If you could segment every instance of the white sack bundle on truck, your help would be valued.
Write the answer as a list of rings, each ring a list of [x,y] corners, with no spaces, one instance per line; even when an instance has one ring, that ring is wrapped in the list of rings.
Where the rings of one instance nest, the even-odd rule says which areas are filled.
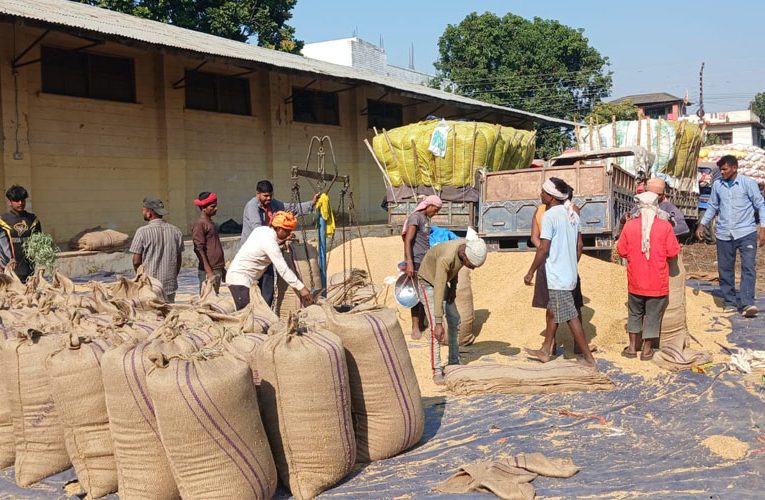
[[[258,391],[264,423],[280,478],[298,500],[313,498],[342,479],[352,470],[356,456],[356,445],[351,416],[351,402],[347,364],[342,342],[337,336],[316,326],[295,325],[292,318],[288,324],[278,323],[270,329],[268,339],[256,352],[257,368],[262,381]]]
[[[365,463],[392,457],[410,448],[420,441],[424,429],[424,414],[420,390],[405,338],[399,323],[396,310],[380,306],[374,307],[361,306],[347,313],[338,313],[331,304],[324,302],[323,306],[326,316],[325,327],[340,338],[346,352],[352,400],[352,412],[357,444],[357,461]]]
[[[130,238],[129,235],[112,229],[107,229],[97,226],[97,227],[86,229],[76,235],[69,241],[69,245],[72,250],[110,252],[121,250],[127,247]]]
[[[252,373],[247,363],[220,349],[204,349],[194,354],[169,356],[158,353],[151,356],[154,367],[149,373],[147,379],[149,393],[154,404],[160,435],[182,498],[193,499],[226,498],[251,499],[270,499],[276,490],[277,478],[276,470],[260,415]]]
[[[64,429],[60,422],[57,409],[51,393],[51,388],[45,366],[45,359],[64,341],[61,334],[45,334],[38,331],[27,330],[18,333],[18,337],[6,341],[2,351],[3,357],[2,362],[5,382],[11,410],[15,440],[15,479],[18,486],[27,487],[46,478],[69,468],[71,464],[65,445]]]

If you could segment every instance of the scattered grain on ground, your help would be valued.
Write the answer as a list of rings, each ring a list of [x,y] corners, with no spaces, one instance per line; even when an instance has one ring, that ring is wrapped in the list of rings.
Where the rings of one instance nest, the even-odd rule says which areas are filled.
[[[749,450],[749,446],[735,437],[722,435],[712,435],[702,441],[701,444],[708,448],[714,454],[722,458],[729,460],[739,460],[745,457]]]
[[[545,314],[543,310],[530,307],[534,287],[524,286],[523,278],[533,258],[533,252],[495,252],[489,254],[486,264],[473,272],[473,289],[476,312],[475,327],[478,334],[475,344],[463,349],[462,360],[468,363],[479,359],[500,363],[524,359],[523,348],[537,348],[541,345]],[[627,293],[626,272],[624,267],[584,255],[579,266],[585,303],[583,311],[584,325],[588,340],[598,348],[596,358],[609,360],[626,372],[652,378],[667,373],[651,362],[623,358],[620,354],[627,340],[625,327],[627,314],[626,303]],[[731,347],[726,338],[731,324],[725,319],[718,319],[722,311],[710,295],[688,288],[686,293],[688,328],[696,341],[691,340],[691,348],[715,353],[714,362],[722,362],[727,356],[715,342]],[[385,277],[397,275],[397,263],[402,260],[402,239],[398,236],[363,238],[371,274],[375,283],[381,284]],[[415,367],[424,395],[444,394],[443,388],[432,385],[429,351],[424,338],[418,341],[410,341],[409,345]],[[346,266],[367,269],[361,241],[357,239],[346,244]],[[329,274],[343,270],[342,247],[332,249],[329,259]],[[559,329],[558,340],[568,353],[573,352],[572,341],[567,325]],[[400,320],[406,335],[411,331],[410,312],[398,307]],[[383,301],[389,306],[396,307],[390,290],[386,290]]]

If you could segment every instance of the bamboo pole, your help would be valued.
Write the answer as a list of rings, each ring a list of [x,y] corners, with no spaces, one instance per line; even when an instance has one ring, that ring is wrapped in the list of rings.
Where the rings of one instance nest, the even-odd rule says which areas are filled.
[[[367,139],[364,139],[364,143],[367,147],[371,154],[373,159],[380,170],[383,176],[384,184],[386,184],[386,188],[390,186],[392,196],[395,204],[397,202],[392,182],[389,177],[384,166],[382,165],[374,152],[373,148]]]
[[[612,137],[612,147],[616,147],[618,146],[617,142],[616,123],[616,116],[612,115],[611,125]]]

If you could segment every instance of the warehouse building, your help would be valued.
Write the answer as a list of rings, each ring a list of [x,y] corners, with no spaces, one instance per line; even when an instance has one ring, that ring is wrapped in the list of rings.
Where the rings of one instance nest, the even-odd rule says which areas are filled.
[[[4,186],[19,182],[29,188],[31,207],[57,241],[64,241],[84,228],[98,225],[131,233],[143,223],[140,213],[142,197],[152,194],[164,199],[170,212],[168,220],[187,232],[198,211],[190,201],[202,190],[216,191],[222,200],[219,220],[240,219],[244,204],[252,197],[258,179],[273,179],[279,199],[290,199],[290,166],[304,166],[310,137],[330,135],[340,174],[350,174],[360,222],[373,223],[386,219],[380,204],[385,192],[381,174],[362,141],[378,130],[425,119],[429,115],[495,122],[520,128],[532,128],[536,122],[568,126],[564,121],[478,101],[358,69],[279,52],[64,0],[0,0],[0,121],[3,125],[0,170]],[[300,188],[309,196],[307,183]]]

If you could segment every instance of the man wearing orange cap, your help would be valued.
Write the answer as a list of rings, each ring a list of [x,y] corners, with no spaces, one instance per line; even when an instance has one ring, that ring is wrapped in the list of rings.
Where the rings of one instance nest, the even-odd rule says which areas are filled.
[[[288,285],[297,290],[303,305],[308,305],[313,302],[309,291],[288,266],[282,254],[280,245],[287,241],[297,225],[297,220],[293,214],[283,211],[279,211],[273,215],[269,226],[262,226],[255,228],[237,253],[227,273],[227,282],[238,311],[243,308],[250,302],[250,288],[261,279],[267,267],[273,264],[276,271]]]

